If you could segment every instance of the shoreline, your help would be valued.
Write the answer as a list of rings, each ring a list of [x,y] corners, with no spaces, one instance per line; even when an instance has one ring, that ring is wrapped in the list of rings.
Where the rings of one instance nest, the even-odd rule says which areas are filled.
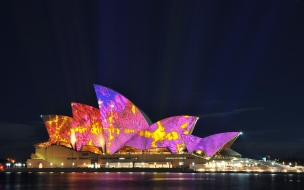
[[[158,173],[244,173],[251,174],[249,173],[256,174],[304,174],[304,172],[290,171],[236,171],[195,171],[190,169],[172,168],[131,168],[133,169],[127,168],[96,168],[98,169],[92,168],[7,168],[1,171],[0,172],[1,173],[30,173],[49,172],[53,172],[57,173],[62,172],[73,173],[77,172],[78,173],[87,173],[85,172],[91,173],[96,172],[94,173],[122,172],[135,172],[141,173],[139,172]]]

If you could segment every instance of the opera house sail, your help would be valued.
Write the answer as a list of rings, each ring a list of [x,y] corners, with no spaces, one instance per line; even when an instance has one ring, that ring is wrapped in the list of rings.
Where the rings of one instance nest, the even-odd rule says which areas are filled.
[[[238,132],[229,132],[216,134],[203,138],[198,137],[191,135],[199,118],[195,116],[182,115],[169,117],[151,124],[150,119],[141,110],[125,97],[112,89],[98,85],[94,85],[98,104],[98,108],[83,104],[71,102],[71,116],[55,115],[43,115],[42,118],[46,127],[49,137],[48,141],[35,144],[35,152],[28,161],[28,167],[156,167],[176,167],[182,165],[197,162],[204,162],[207,158],[218,156],[220,151],[224,148],[229,148],[240,133]]]
[[[112,154],[119,150],[129,139],[141,130],[145,129],[149,127],[149,125],[145,118],[134,104],[126,98],[120,94],[108,88],[98,85],[94,85],[95,90],[98,101],[99,108],[104,132],[106,140],[106,152]]]

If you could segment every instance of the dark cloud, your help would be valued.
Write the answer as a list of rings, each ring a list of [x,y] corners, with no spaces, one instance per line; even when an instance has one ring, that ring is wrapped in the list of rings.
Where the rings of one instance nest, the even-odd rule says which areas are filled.
[[[34,150],[33,145],[36,143],[48,140],[48,136],[45,127],[40,125],[39,126],[35,125],[31,125],[19,124],[0,122],[0,128],[2,129],[0,135],[0,146],[1,144],[0,158],[11,157],[18,159],[24,160],[29,157],[31,153],[33,153]]]

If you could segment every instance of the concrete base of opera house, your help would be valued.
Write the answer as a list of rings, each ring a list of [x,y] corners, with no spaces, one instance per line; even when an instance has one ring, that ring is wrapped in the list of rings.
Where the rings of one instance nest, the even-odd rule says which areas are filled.
[[[304,172],[304,167],[292,167],[286,166],[270,161],[261,161],[252,159],[236,157],[217,157],[207,158],[190,153],[174,154],[166,152],[150,153],[152,152],[130,153],[119,153],[111,155],[107,154],[96,154],[92,152],[75,151],[75,150],[59,145],[53,145],[47,148],[35,148],[35,154],[31,154],[31,158],[27,160],[27,168],[19,168],[14,167],[5,169],[4,172],[165,172],[192,173],[196,172],[217,173],[283,173],[300,173]]]
[[[47,168],[90,168],[94,168],[98,169],[107,168],[124,168],[135,169],[139,168],[152,169],[160,169],[189,168],[196,164],[205,164],[207,160],[200,156],[189,153],[178,154],[164,153],[153,153],[145,152],[139,153],[119,154],[108,155],[110,154],[96,154],[92,152],[75,151],[75,150],[62,146],[58,145],[53,145],[47,148],[35,148],[35,154],[32,154],[30,159],[27,160],[27,168],[40,168],[38,169]]]

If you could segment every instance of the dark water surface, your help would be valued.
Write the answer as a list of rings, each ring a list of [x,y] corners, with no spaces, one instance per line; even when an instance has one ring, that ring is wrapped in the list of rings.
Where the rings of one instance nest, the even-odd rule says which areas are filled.
[[[19,189],[26,190],[41,189],[46,190],[50,189],[63,190],[75,190],[116,189],[171,189],[175,190],[184,189],[211,189],[215,190],[228,189],[257,189],[261,190],[288,189],[288,190],[293,189],[304,190],[304,174],[257,174],[235,173],[153,173],[144,172],[140,173],[125,173],[121,172],[99,173],[52,173],[48,172],[34,173],[29,173],[23,172],[21,173],[0,173],[0,189]]]

